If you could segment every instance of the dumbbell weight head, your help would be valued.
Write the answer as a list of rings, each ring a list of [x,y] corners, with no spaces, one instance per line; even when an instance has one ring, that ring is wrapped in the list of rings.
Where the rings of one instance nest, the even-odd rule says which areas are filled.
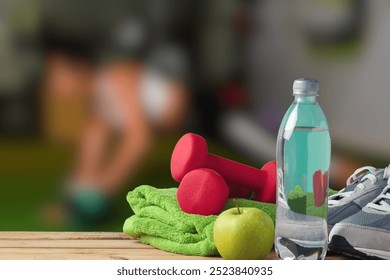
[[[214,170],[205,168],[199,168],[201,169],[196,169],[189,172],[183,177],[177,191],[177,200],[182,211],[191,214],[206,215],[216,215],[221,212],[228,198],[229,192],[229,188],[223,177]]]
[[[172,176],[177,182],[181,182],[184,176],[192,170],[200,168],[204,166],[208,152],[207,145],[203,137],[192,133],[188,133],[182,137],[177,143],[172,154],[170,166]]]
[[[276,172],[276,162],[274,161],[270,161],[265,164],[261,169],[262,173],[262,183],[261,181],[262,188],[255,191],[254,194],[253,199],[261,202],[274,203],[276,202]]]

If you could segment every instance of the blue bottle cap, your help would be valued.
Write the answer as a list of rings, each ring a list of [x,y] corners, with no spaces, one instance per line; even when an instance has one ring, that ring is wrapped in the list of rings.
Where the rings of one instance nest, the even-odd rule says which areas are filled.
[[[299,78],[301,79],[296,79],[293,84],[293,95],[304,96],[318,96],[319,89],[319,85],[318,81],[314,79],[304,78]]]

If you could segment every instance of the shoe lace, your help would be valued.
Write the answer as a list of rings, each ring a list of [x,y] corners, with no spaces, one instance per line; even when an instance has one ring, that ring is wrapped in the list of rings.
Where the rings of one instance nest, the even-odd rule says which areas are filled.
[[[368,171],[370,172],[365,176],[369,175],[376,174],[376,168],[371,166],[366,166],[356,169],[354,173],[347,179],[346,184],[347,185],[349,185],[356,181],[361,173]],[[363,178],[364,178],[363,176],[362,180],[363,182]]]
[[[357,192],[359,192],[365,189],[365,185],[362,182],[368,179],[373,184],[375,184],[377,179],[376,177],[377,169],[371,166],[365,166],[355,170],[355,172],[347,179],[346,184],[347,186],[350,185],[357,180],[361,173],[364,172],[368,171],[370,173],[368,173],[362,177],[361,182],[362,183],[357,184],[355,188],[353,190],[349,191],[345,191],[345,187],[337,193],[333,195],[328,198],[328,205],[331,206],[339,205],[344,198],[349,197],[353,194]],[[389,167],[389,171],[388,174],[390,172],[390,168]]]
[[[371,202],[367,204],[367,207],[381,211],[390,213],[390,177],[387,183],[387,184],[387,185],[383,190],[379,196],[377,197]]]

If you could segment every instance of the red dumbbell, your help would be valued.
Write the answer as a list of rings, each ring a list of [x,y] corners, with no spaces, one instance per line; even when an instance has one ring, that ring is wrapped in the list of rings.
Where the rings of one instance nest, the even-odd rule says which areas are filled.
[[[222,176],[214,170],[206,168],[198,168],[200,169],[195,169],[186,174],[181,181],[177,193],[177,198],[180,208],[185,212],[190,214],[207,215],[217,215],[222,211],[232,188],[228,186],[226,182]],[[265,185],[272,184],[275,180],[275,176],[273,176],[275,170],[275,166],[274,162],[268,162],[261,170],[267,170],[271,173],[266,178]],[[257,199],[255,192],[255,199]]]
[[[255,192],[255,199],[262,202],[275,203],[276,199],[276,166],[275,162],[269,162],[261,169],[259,169],[243,164],[208,153],[207,144],[204,138],[196,134],[188,133],[179,140],[174,149],[171,160],[171,172],[173,177],[176,181],[181,182],[184,176],[191,171],[200,168],[208,168],[214,170],[224,178],[230,188],[242,188],[251,190]]]

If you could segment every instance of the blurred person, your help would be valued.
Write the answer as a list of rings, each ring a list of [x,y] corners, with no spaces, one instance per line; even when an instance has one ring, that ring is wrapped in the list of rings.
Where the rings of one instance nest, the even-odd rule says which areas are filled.
[[[79,228],[102,222],[109,212],[110,204],[122,191],[121,187],[130,179],[134,177],[154,144],[158,144],[158,136],[177,130],[184,124],[189,104],[187,65],[186,57],[181,46],[183,42],[181,35],[187,34],[186,26],[188,19],[185,13],[192,12],[186,1],[171,0],[153,1],[106,1],[45,0],[39,1],[40,33],[43,46],[43,77],[40,89],[41,94],[42,126],[45,130],[45,135],[58,143],[76,145],[75,160],[62,183],[60,191],[61,200],[44,207],[43,213],[45,221],[62,224],[66,221]]]
[[[71,177],[68,189],[74,208],[76,212],[89,212],[88,205],[94,204],[95,209],[105,209],[105,198],[109,199],[118,194],[123,183],[128,177],[132,177],[147,155],[154,140],[156,140],[155,133],[161,132],[165,133],[182,126],[188,103],[187,86],[176,76],[148,63],[144,65],[134,61],[116,60],[106,63],[98,70],[95,80],[93,101],[89,119],[83,132],[75,169]],[[110,140],[115,137],[115,147],[110,146]]]
[[[134,176],[156,140],[157,136],[180,128],[184,123],[189,103],[187,76],[187,62],[183,50],[172,43],[160,42],[148,50],[145,55],[135,55],[133,48],[140,49],[133,41],[141,39],[134,35],[134,22],[128,22],[119,29],[119,45],[117,42],[100,52],[95,58],[98,63],[89,60],[87,55],[75,55],[63,48],[48,53],[43,87],[45,92],[54,92],[64,100],[69,100],[71,96],[82,95],[81,102],[87,110],[81,125],[80,143],[77,151],[74,167],[64,186],[63,192],[67,209],[57,210],[60,215],[68,215],[78,226],[101,221],[109,211],[110,201],[121,192],[121,187],[126,180]],[[75,106],[71,108],[59,124],[72,125],[69,120],[75,119]],[[67,129],[60,125],[56,130]]]

